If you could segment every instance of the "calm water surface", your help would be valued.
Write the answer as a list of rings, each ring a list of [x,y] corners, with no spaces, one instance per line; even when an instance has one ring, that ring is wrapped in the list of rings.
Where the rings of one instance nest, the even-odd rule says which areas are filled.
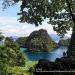
[[[68,48],[63,46],[62,46],[57,49],[55,49],[51,52],[25,52],[24,50],[24,52],[29,60],[32,61],[37,61],[41,59],[47,59],[51,61],[55,61],[56,58],[60,58],[63,57],[63,52],[66,52]]]

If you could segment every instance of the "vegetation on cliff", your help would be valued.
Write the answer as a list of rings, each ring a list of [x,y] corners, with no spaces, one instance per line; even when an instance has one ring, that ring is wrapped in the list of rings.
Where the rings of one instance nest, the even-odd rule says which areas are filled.
[[[27,38],[25,46],[31,51],[48,51],[52,50],[52,49],[57,47],[57,45],[51,38],[48,34],[46,30],[42,29],[38,30],[40,31],[35,31],[31,33],[29,37]]]
[[[17,42],[19,46],[23,48],[24,46],[25,48],[25,42],[26,44],[27,37],[19,37],[18,39],[17,37],[16,44]]]
[[[70,40],[71,39],[61,39],[58,44],[60,46],[69,46]]]

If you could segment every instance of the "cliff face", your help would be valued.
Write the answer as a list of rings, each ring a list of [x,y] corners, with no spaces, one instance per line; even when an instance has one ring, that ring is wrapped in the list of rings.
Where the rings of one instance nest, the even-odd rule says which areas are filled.
[[[66,40],[62,39],[61,39],[58,44],[60,46],[69,46],[70,40],[71,39],[64,39]]]
[[[25,45],[29,50],[34,51],[48,51],[58,46],[57,45],[54,41],[53,42],[50,36],[48,34],[46,30],[42,29],[41,30],[32,32],[29,37],[28,37],[26,41],[26,45]]]

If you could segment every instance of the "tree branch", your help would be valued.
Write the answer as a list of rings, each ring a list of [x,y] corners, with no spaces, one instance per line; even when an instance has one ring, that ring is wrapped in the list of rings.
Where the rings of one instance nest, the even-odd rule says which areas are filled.
[[[66,0],[67,5],[70,12],[70,14],[74,23],[75,26],[75,20],[74,15],[71,8],[71,4],[70,4],[69,0]]]

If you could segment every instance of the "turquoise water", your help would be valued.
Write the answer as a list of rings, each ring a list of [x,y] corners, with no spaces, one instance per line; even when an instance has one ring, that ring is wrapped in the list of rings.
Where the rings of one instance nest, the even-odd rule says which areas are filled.
[[[26,48],[20,48],[21,51],[25,53],[25,51],[29,50]]]
[[[29,60],[32,61],[37,61],[41,59],[47,59],[51,61],[55,61],[56,58],[60,58],[63,57],[63,52],[65,52],[66,54],[67,48],[67,47],[62,46],[57,49],[55,49],[51,52],[25,52],[23,51],[26,55]]]

